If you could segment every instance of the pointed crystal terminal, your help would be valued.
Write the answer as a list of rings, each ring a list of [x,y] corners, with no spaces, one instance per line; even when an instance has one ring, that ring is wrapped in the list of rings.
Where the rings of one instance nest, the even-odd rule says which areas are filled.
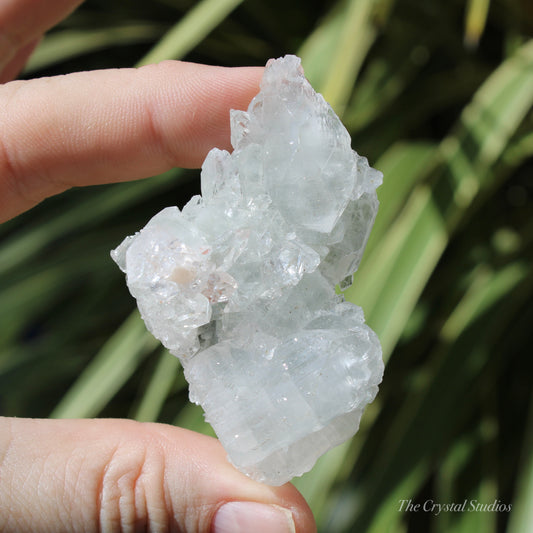
[[[208,154],[202,169],[202,197],[196,196],[180,211],[175,206],[162,210],[137,234],[127,238],[111,255],[122,269],[148,329],[182,362],[190,388],[190,400],[200,404],[235,466],[254,479],[277,486],[311,469],[320,455],[356,434],[364,407],[375,398],[384,372],[379,339],[365,323],[362,310],[335,293],[335,284],[347,289],[358,266],[378,208],[376,190],[383,176],[351,149],[349,134],[324,98],[313,90],[303,74],[298,57],[288,56],[268,62],[259,92],[246,111],[231,111],[233,154],[215,149]]]

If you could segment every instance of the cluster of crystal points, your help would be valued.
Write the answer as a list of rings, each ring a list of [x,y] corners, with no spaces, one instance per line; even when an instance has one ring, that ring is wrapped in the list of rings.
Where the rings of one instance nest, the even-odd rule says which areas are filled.
[[[192,401],[200,404],[234,465],[252,478],[277,486],[309,470],[321,454],[351,437],[357,430],[364,407],[375,398],[384,370],[378,338],[365,324],[362,310],[335,293],[335,285],[349,286],[362,254],[379,205],[375,190],[383,177],[351,149],[350,135],[322,96],[314,91],[303,74],[298,57],[290,56],[268,62],[258,95],[252,101],[247,112],[231,110],[232,154],[213,148],[203,164],[201,179],[202,196],[194,196],[181,212],[176,206],[164,209],[134,236],[128,237],[111,255],[127,275],[127,282],[149,330],[183,363]]]

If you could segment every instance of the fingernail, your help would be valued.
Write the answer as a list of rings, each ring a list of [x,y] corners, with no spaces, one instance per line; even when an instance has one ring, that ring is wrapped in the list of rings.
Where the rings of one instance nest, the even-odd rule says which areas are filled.
[[[213,524],[213,533],[295,533],[295,527],[292,514],[288,509],[275,505],[260,504],[253,502],[229,502],[220,507],[215,516]]]

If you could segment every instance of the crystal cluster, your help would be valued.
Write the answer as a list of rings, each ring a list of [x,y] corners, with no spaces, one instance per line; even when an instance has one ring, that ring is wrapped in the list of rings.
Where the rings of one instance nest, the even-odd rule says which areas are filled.
[[[375,398],[384,370],[377,335],[365,324],[362,310],[335,293],[335,285],[349,286],[361,257],[379,205],[375,190],[383,177],[352,149],[350,136],[329,105],[310,86],[295,55],[268,61],[259,93],[252,101],[247,112],[231,110],[232,154],[213,148],[204,162],[201,177],[202,196],[194,196],[182,210],[170,206],[152,218],[143,230],[125,240],[111,255],[127,276],[127,283],[149,330],[182,362],[192,401],[200,404],[234,465],[252,478],[277,486],[309,470],[321,454],[351,437],[357,430],[364,407]]]

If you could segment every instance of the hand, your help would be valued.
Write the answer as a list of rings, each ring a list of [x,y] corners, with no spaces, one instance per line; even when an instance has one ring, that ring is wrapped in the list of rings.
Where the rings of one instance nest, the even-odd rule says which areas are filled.
[[[0,418],[0,531],[117,531],[256,532],[315,531],[314,521],[307,504],[292,485],[274,488],[252,481],[231,466],[217,440],[179,428],[156,424],[143,424],[125,420],[32,420]],[[64,77],[12,82],[0,86],[0,219],[4,221],[30,208],[46,197],[63,191],[69,187],[146,177],[176,166],[198,167],[211,147],[229,148],[229,108],[244,109],[257,91],[262,69],[248,68],[225,69],[178,62],[167,62],[138,69],[114,70],[72,74]],[[42,33],[81,2],[74,0],[0,0],[0,81],[7,82],[19,71]]]

